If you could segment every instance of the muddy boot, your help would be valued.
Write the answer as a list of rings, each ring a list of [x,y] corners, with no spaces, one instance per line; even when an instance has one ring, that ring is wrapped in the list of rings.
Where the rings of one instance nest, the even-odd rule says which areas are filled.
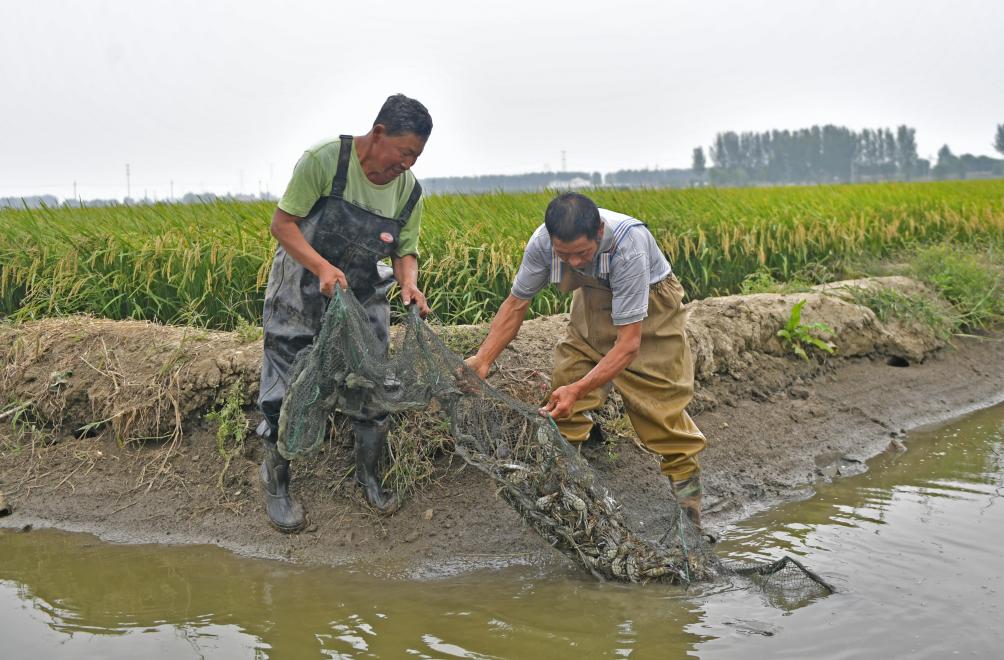
[[[370,505],[383,515],[390,515],[400,507],[397,496],[384,490],[378,473],[380,458],[387,441],[389,420],[379,421],[353,421],[353,428],[355,439],[356,481],[364,488],[366,498]]]
[[[678,482],[671,481],[672,490],[679,506],[699,534],[710,543],[717,543],[717,538],[703,529],[701,522],[702,487],[699,472],[686,479]]]
[[[293,533],[300,531],[305,525],[306,519],[303,507],[289,495],[288,489],[290,480],[289,469],[289,462],[279,454],[274,433],[268,426],[266,421],[258,429],[263,442],[264,459],[260,469],[260,477],[265,500],[265,508],[270,521],[280,532]]]

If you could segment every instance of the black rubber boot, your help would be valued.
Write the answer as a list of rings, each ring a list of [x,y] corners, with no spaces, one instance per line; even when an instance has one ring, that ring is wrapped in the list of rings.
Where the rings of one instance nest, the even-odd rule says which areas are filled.
[[[399,508],[399,501],[396,494],[385,491],[382,487],[381,479],[378,473],[380,458],[387,441],[389,420],[385,419],[381,421],[353,421],[355,440],[356,480],[364,489],[367,502],[382,515],[390,515]]]
[[[265,500],[265,508],[270,521],[275,528],[284,533],[294,533],[302,530],[306,523],[306,518],[303,506],[291,497],[288,490],[290,480],[289,461],[283,458],[278,451],[274,433],[265,422],[258,430],[263,442],[264,459],[260,469],[260,477]]]

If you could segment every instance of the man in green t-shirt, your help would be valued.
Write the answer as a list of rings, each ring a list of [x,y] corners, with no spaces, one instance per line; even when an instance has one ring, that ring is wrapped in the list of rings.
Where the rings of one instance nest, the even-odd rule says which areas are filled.
[[[307,522],[302,505],[289,497],[289,462],[277,449],[279,415],[292,363],[298,352],[311,344],[320,328],[323,312],[336,286],[352,291],[367,310],[373,331],[387,348],[389,325],[388,290],[396,278],[404,304],[415,304],[424,317],[428,312],[427,300],[417,286],[419,229],[422,211],[421,188],[410,170],[423,150],[433,123],[424,105],[401,94],[388,97],[367,135],[355,137],[345,136],[316,145],[304,153],[273,216],[270,230],[280,244],[270,272],[263,314],[264,350],[259,403],[264,418],[257,431],[263,439],[265,457],[260,471],[268,518],[282,532],[296,532]],[[377,467],[386,442],[388,419],[353,418],[357,480],[363,486],[368,502],[381,513],[392,513],[398,506],[397,498],[383,490]],[[392,266],[381,263],[389,256]]]

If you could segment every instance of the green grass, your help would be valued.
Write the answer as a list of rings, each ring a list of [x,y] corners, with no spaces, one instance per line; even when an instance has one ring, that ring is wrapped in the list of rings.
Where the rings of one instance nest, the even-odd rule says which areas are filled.
[[[928,327],[943,339],[954,333],[983,328],[1000,321],[1004,314],[1004,243],[997,241],[976,241],[966,244],[944,242],[901,251],[884,261],[869,257],[848,266],[855,277],[873,275],[903,275],[917,279],[931,286],[947,304],[939,304],[922,295],[909,294],[889,289],[850,289],[853,300],[872,309],[881,321],[891,318]]]
[[[911,259],[910,272],[917,278],[930,284],[955,307],[959,314],[958,326],[966,328],[982,328],[1000,319],[1004,313],[1004,262],[999,249],[992,247],[981,250],[955,245],[943,244],[923,248]]]
[[[962,325],[962,316],[953,310],[939,306],[924,296],[905,293],[894,289],[881,288],[877,289],[853,288],[849,290],[854,303],[871,309],[881,321],[885,322],[894,319],[909,325],[913,324],[928,328],[939,338],[945,340]]]
[[[265,285],[275,245],[268,230],[272,204],[221,202],[199,206],[162,205],[92,209],[49,209],[0,212],[0,315],[19,320],[84,312],[115,319],[132,318],[231,330],[259,324]],[[1004,245],[1004,180],[741,189],[651,190],[599,190],[589,193],[600,206],[637,216],[648,224],[692,299],[734,293],[773,281],[797,289],[842,276],[848,263],[883,258],[932,245]],[[490,318],[509,291],[527,239],[540,222],[551,193],[429,197],[422,226],[420,283],[437,317],[446,323],[478,323]],[[934,283],[948,296],[962,296],[975,281],[973,272],[958,270]],[[532,314],[563,312],[569,299],[550,288],[534,299]],[[1001,311],[995,304],[978,298],[962,301],[973,310],[972,321],[978,325]]]

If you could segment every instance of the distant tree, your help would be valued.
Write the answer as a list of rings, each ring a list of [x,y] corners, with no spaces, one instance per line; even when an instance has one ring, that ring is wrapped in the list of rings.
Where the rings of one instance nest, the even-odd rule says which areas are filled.
[[[998,124],[996,128],[996,133],[993,148],[1004,156],[1004,124]]]
[[[934,178],[939,180],[947,178],[951,176],[962,176],[959,158],[953,154],[946,143],[939,150],[937,155],[938,159],[932,171]]]
[[[896,139],[894,134],[891,129],[885,129],[884,148],[885,162],[895,168],[897,148],[896,147]]]
[[[711,149],[711,157],[714,164],[717,168],[728,169],[734,169],[742,166],[741,149],[741,143],[739,135],[732,131],[717,134],[715,144]]]
[[[693,149],[692,165],[692,169],[697,176],[702,176],[706,170],[706,162],[703,147],[698,147]]]
[[[711,147],[709,151],[711,159],[715,167],[720,169],[724,169],[728,167],[725,158],[725,151],[724,138],[722,133],[717,133],[715,140],[715,144]]]
[[[847,128],[830,125],[825,125],[821,131],[821,138],[822,158],[821,165],[825,180],[850,181],[853,163],[857,145],[857,136]]]
[[[897,129],[896,144],[896,162],[898,171],[901,176],[909,181],[915,173],[918,157],[915,136],[915,129],[909,127],[905,125],[901,125]]]

